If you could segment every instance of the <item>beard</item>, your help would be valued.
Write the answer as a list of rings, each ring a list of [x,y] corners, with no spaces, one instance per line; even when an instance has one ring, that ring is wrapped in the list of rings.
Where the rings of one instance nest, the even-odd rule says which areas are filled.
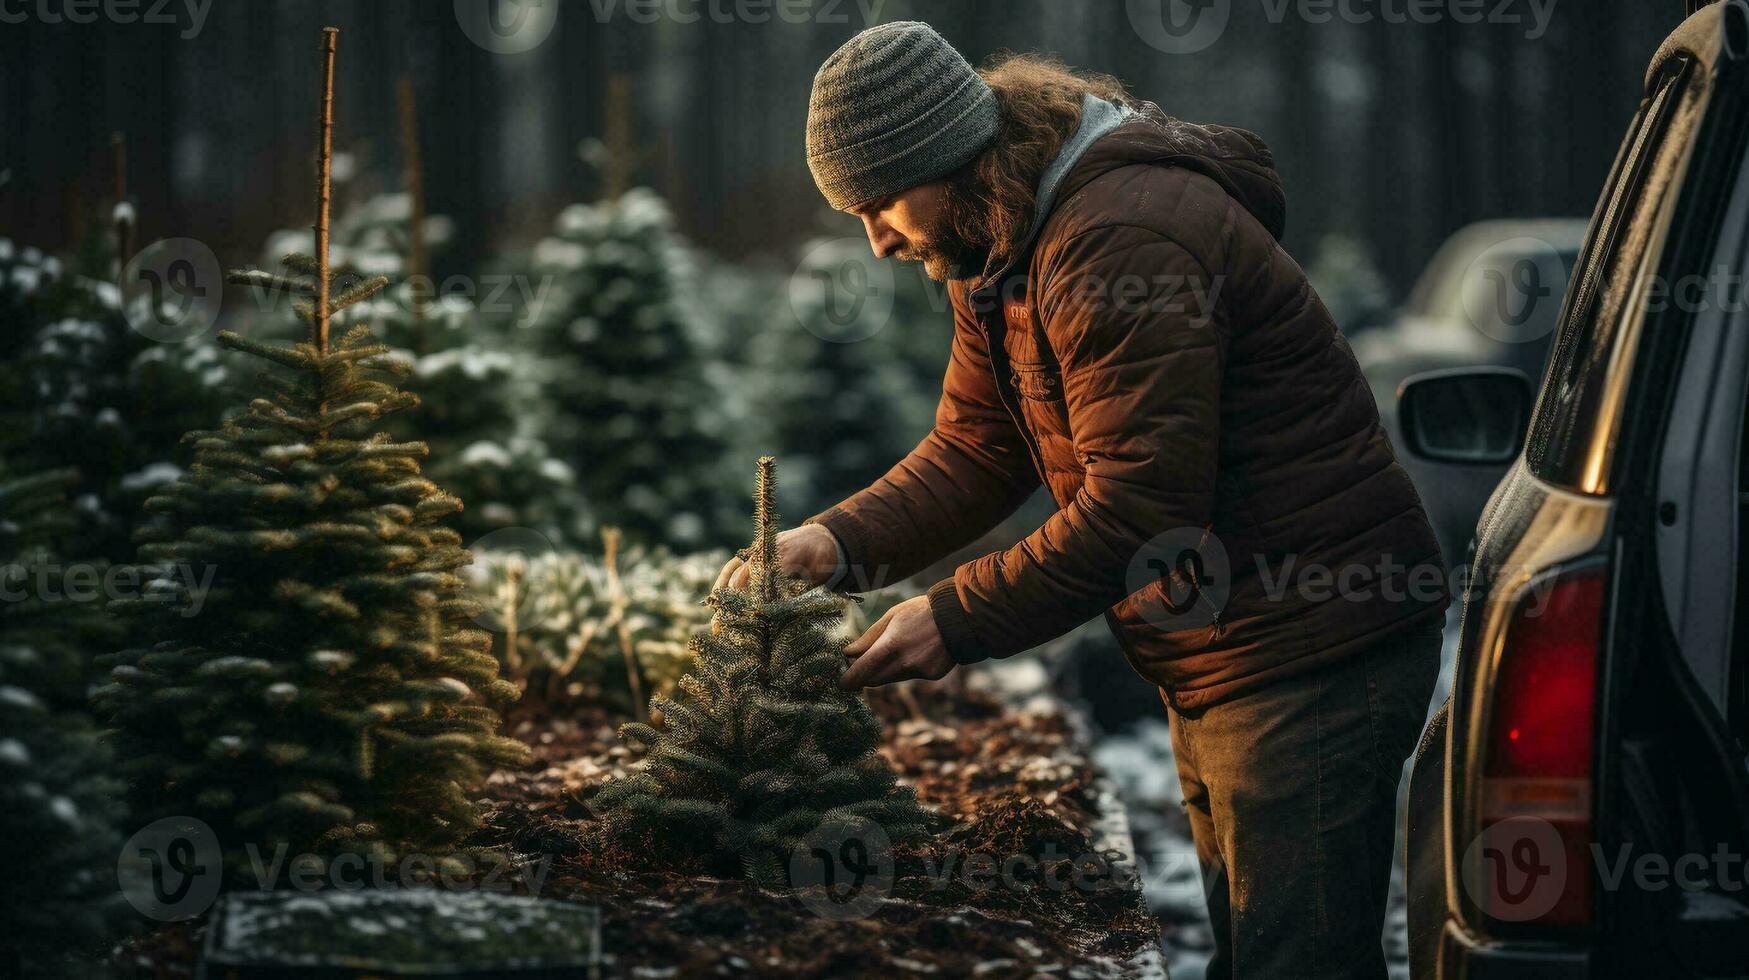
[[[986,258],[985,250],[965,240],[955,229],[956,224],[953,205],[950,205],[936,221],[917,235],[912,236],[906,246],[894,254],[898,260],[920,262],[926,276],[935,281],[941,282],[968,277],[982,269]]]
[[[944,282],[954,279],[963,278],[961,270],[967,267],[967,263],[962,259],[950,253],[932,247],[927,249],[921,248],[909,248],[897,253],[896,257],[902,261],[913,261],[920,262],[925,275],[936,282]]]

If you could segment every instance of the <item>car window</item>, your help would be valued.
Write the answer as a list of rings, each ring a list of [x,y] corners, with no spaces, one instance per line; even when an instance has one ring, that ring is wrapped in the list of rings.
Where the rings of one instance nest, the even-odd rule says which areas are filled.
[[[1607,494],[1609,467],[1648,292],[1662,252],[1669,210],[1675,201],[1688,152],[1706,100],[1704,86],[1690,84],[1690,63],[1680,59],[1671,61],[1633,121],[1600,205],[1561,313],[1561,324],[1527,438],[1526,463],[1532,474],[1557,486],[1587,494]]]

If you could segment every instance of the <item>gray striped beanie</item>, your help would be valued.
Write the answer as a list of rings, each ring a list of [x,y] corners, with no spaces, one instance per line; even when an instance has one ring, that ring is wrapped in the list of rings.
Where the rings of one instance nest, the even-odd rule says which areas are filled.
[[[816,184],[834,209],[845,210],[861,202],[934,181],[965,165],[987,146],[999,128],[999,109],[993,92],[959,52],[926,23],[903,21],[870,27],[850,39],[826,60],[814,78],[806,127],[807,160]]]

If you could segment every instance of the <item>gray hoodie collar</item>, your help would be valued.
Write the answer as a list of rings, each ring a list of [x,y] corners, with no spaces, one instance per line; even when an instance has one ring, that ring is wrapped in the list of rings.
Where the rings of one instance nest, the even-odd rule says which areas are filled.
[[[1035,195],[1035,211],[1032,224],[1024,240],[1004,267],[993,272],[988,269],[973,290],[981,289],[999,282],[1012,268],[1020,256],[1026,254],[1054,207],[1056,193],[1070,170],[1088,148],[1136,113],[1127,106],[1104,100],[1089,93],[1083,95],[1081,119],[1078,128],[1062,146],[1057,155],[1041,175]]]

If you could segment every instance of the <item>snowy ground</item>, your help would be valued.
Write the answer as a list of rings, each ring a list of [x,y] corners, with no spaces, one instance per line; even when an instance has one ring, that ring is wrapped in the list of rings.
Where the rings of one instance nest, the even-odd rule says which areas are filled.
[[[1163,923],[1163,941],[1172,980],[1202,980],[1213,946],[1203,893],[1177,775],[1168,724],[1163,709],[1158,717],[1144,717],[1098,743],[1094,760],[1116,783],[1125,800],[1136,845],[1146,901]],[[1406,922],[1399,839],[1383,941],[1392,980],[1408,978]],[[1442,661],[1441,680],[1432,705],[1440,703],[1447,694],[1456,641],[1456,626],[1448,626]],[[1399,827],[1406,787],[1399,786]]]

